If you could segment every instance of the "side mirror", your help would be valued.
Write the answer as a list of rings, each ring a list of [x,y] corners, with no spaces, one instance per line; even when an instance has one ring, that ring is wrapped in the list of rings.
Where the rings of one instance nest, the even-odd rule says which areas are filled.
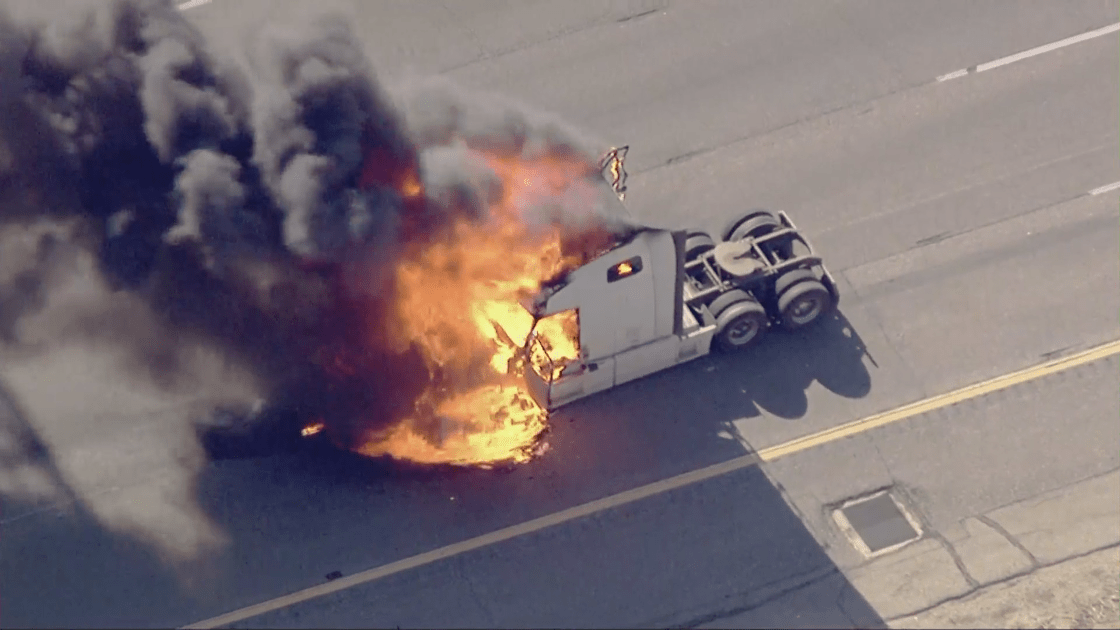
[[[620,201],[624,201],[626,189],[626,181],[628,177],[624,165],[624,161],[629,149],[628,145],[620,148],[613,148],[604,155],[599,164],[600,170],[611,186],[612,190],[616,193]]]

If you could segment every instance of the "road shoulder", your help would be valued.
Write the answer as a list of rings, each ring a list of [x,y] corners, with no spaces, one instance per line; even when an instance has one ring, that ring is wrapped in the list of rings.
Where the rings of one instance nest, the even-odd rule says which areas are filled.
[[[744,612],[710,622],[704,628],[765,627],[780,619],[788,626],[791,608],[807,612],[800,620],[809,626],[821,606],[844,609],[845,591],[857,590],[892,628],[996,628],[1019,627],[1048,628],[1120,628],[1120,501],[1120,469],[962,520],[959,526],[923,539],[893,553],[869,561],[845,572],[851,587],[834,580],[819,580]],[[866,621],[852,619],[852,627],[866,627]],[[811,609],[804,609],[798,602],[816,602]]]
[[[896,620],[890,624],[892,628],[906,629],[939,628],[1073,628],[1087,630],[1120,628],[1120,573],[1116,570],[1120,563],[1120,547],[1114,546],[1037,570],[1028,574],[978,590],[963,599],[948,602],[924,612]]]

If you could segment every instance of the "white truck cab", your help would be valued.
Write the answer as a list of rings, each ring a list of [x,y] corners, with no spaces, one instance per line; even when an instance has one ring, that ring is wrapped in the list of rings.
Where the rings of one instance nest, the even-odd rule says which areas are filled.
[[[753,210],[737,218],[724,229],[719,245],[703,231],[638,228],[611,249],[568,274],[560,283],[545,289],[527,306],[537,322],[525,345],[525,376],[530,393],[539,405],[551,411],[579,399],[710,353],[714,347],[733,351],[753,346],[774,323],[789,330],[811,325],[836,304],[839,298],[831,275],[786,214]],[[574,319],[578,326],[578,357],[551,357],[535,330],[552,317]],[[621,204],[625,193],[624,148],[609,152],[602,166]]]

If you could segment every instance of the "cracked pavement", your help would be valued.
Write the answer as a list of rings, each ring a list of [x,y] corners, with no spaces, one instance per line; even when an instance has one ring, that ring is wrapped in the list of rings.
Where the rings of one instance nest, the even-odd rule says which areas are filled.
[[[1114,546],[1035,570],[1021,576],[1003,581],[959,599],[947,602],[926,611],[894,621],[891,627],[912,629],[929,628],[1063,628],[1087,630],[1120,628],[1120,575],[1116,569],[1120,564],[1120,547]]]
[[[1108,616],[1109,605],[1115,610],[1120,524],[1120,471],[1114,471],[962,520],[948,535],[939,535],[912,544],[903,550],[847,570],[853,587],[861,592],[892,628],[1118,627],[1120,616]],[[791,627],[783,616],[788,610],[803,608],[799,600],[828,600],[831,586],[814,581],[748,610],[736,611],[688,627],[721,628],[765,627],[780,624]],[[1061,524],[1078,523],[1077,527],[1056,526],[1054,512],[1062,513]],[[805,618],[804,628],[812,625],[812,618]],[[1022,533],[1014,536],[1008,528]]]

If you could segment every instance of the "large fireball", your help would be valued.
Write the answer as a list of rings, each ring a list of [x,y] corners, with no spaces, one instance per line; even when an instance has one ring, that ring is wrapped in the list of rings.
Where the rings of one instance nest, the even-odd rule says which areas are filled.
[[[137,365],[179,394],[201,382],[194,370],[200,347],[251,377],[245,387],[271,403],[254,409],[245,422],[306,420],[301,433],[364,453],[423,462],[480,465],[529,458],[548,421],[523,384],[532,369],[551,379],[579,354],[579,320],[575,311],[537,322],[518,304],[548,281],[583,263],[594,241],[609,246],[608,230],[588,226],[601,176],[595,159],[575,154],[589,141],[556,117],[434,77],[405,81],[393,95],[383,88],[346,18],[327,15],[295,25],[265,25],[240,57],[221,60],[172,2],[95,2],[74,20],[19,24],[0,14],[1,136],[10,154],[0,170],[0,232],[56,222],[73,236],[42,240],[0,286],[0,295],[14,304],[1,345],[32,351],[22,339],[28,318],[58,306],[52,292],[89,278],[60,252],[88,250],[105,282],[156,319],[162,334],[124,325],[92,303],[58,316],[60,335],[36,330],[43,339],[113,341]],[[225,400],[224,384],[197,396]],[[92,24],[103,26],[92,39],[82,29]],[[532,328],[532,357],[523,352]],[[470,155],[466,164],[441,157]]]
[[[575,157],[542,156],[536,160],[471,150],[470,155],[499,179],[501,190],[491,195],[484,217],[458,217],[434,237],[410,248],[395,264],[388,332],[399,351],[419,351],[428,370],[428,385],[416,401],[412,413],[387,429],[367,432],[353,450],[369,456],[386,456],[427,464],[483,465],[501,462],[525,462],[540,450],[540,438],[547,428],[548,414],[527,393],[522,370],[535,368],[532,361],[523,361],[522,352],[535,321],[520,303],[536,294],[544,282],[586,262],[589,254],[609,244],[609,237],[601,227],[570,228],[546,211],[550,204],[591,202],[595,194],[597,166]],[[578,323],[571,312],[538,321],[535,335],[548,350],[556,372],[579,355]],[[401,178],[406,198],[424,194],[418,178]],[[564,247],[575,241],[580,247]]]

